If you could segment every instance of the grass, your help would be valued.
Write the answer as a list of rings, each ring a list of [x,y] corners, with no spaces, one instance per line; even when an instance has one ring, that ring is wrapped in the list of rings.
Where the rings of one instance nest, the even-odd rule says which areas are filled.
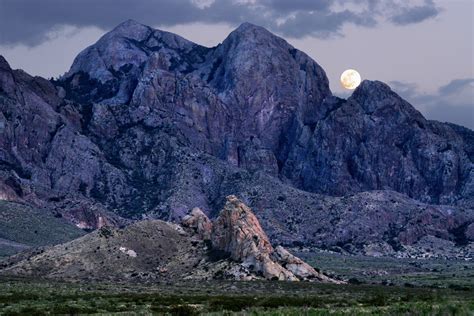
[[[457,259],[450,260],[440,259],[411,259],[383,257],[351,256],[334,253],[306,253],[293,250],[294,253],[302,258],[312,265],[325,273],[340,276],[347,280],[363,283],[379,283],[392,284],[401,286],[430,287],[444,287],[474,289],[474,261],[469,261]]]
[[[5,201],[0,200],[0,257],[5,257],[13,254],[26,247],[34,247],[60,243],[77,238],[83,235],[83,231],[68,223],[62,218],[53,216],[49,212],[18,203]]]
[[[269,281],[244,282],[228,281],[185,282],[154,284],[114,284],[102,283],[88,284],[19,279],[3,279],[0,284],[0,315],[27,315],[117,313],[185,315],[326,315],[362,315],[393,314],[422,315],[468,315],[474,311],[474,291],[449,289],[415,288],[375,285],[340,285]]]

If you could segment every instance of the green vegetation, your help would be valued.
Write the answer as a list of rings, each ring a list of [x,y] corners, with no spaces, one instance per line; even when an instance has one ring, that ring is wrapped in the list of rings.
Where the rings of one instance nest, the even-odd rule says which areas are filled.
[[[60,243],[74,239],[82,236],[84,232],[62,219],[59,215],[55,216],[44,210],[37,209],[29,206],[17,203],[5,201],[0,201],[0,257],[6,257],[31,246],[41,246]]]
[[[203,282],[193,281],[173,283],[149,284],[108,284],[104,283],[88,284],[10,279],[1,281],[0,292],[0,315],[26,315],[113,313],[165,314],[174,315],[300,315],[326,315],[330,313],[334,315],[398,314],[415,315],[468,315],[474,311],[474,292],[469,290],[421,288],[374,285],[336,285],[301,282],[256,281],[250,282],[215,281]]]

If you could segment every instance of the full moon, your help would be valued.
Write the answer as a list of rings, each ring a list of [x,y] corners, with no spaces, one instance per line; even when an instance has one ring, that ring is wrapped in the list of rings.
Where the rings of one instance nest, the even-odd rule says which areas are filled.
[[[340,78],[341,83],[343,87],[347,89],[352,90],[358,87],[361,82],[361,77],[359,73],[356,70],[352,69],[348,69],[343,72]]]

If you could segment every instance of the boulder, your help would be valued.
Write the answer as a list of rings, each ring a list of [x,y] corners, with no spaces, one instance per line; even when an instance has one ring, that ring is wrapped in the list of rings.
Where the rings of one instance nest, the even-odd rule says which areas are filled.
[[[193,229],[196,234],[203,240],[210,240],[211,238],[212,227],[212,223],[209,219],[200,208],[194,207],[190,213],[184,217],[181,223],[182,226]]]

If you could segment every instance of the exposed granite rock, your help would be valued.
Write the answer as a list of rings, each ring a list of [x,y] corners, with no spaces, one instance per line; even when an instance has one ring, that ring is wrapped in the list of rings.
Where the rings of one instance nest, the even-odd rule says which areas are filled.
[[[231,195],[226,198],[226,203],[220,213],[213,225],[212,238],[212,244],[214,248],[230,253],[232,259],[246,262],[248,260],[255,261],[255,257],[262,255],[268,255],[274,250],[255,216],[248,207],[237,199],[237,197]]]
[[[310,266],[298,258],[292,255],[281,246],[274,250],[267,236],[261,227],[258,220],[249,208],[234,196],[231,195],[226,198],[226,204],[213,224],[212,235],[212,248],[222,251],[227,252],[234,261],[241,262],[243,267],[255,273],[260,273],[267,279],[272,279],[294,281],[300,280],[315,279],[326,282],[337,282],[317,272]],[[237,277],[242,278],[242,269],[235,271]]]
[[[203,212],[200,208],[193,208],[189,215],[187,215],[182,219],[181,225],[185,227],[192,228],[202,240],[210,240],[212,231],[212,223],[209,219]]]
[[[277,262],[299,279],[301,280],[310,279],[316,279],[327,282],[338,283],[323,274],[318,272],[312,267],[304,261],[288,252],[286,249],[281,246],[277,246],[273,255],[275,261]]]
[[[229,253],[231,259],[238,262],[242,262],[243,266],[248,267],[252,270],[258,273],[262,273],[264,277],[268,279],[275,278],[281,280],[297,280],[297,278],[281,266],[270,259],[270,254],[274,251],[271,244],[256,218],[247,206],[242,203],[234,196],[228,196],[226,204],[214,223],[211,240],[213,249],[215,249]]]

